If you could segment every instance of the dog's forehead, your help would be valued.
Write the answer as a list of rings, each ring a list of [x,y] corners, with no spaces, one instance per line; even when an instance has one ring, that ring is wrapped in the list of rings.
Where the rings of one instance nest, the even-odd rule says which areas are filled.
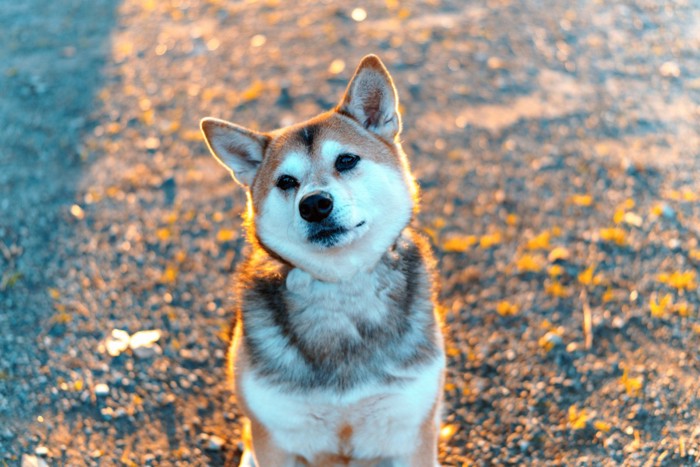
[[[328,113],[299,124],[278,130],[273,133],[274,138],[268,149],[265,162],[276,168],[280,167],[289,158],[297,158],[302,154],[309,162],[310,166],[324,166],[344,152],[352,152],[367,158],[388,162],[393,159],[394,147],[380,139],[353,120],[336,113]]]

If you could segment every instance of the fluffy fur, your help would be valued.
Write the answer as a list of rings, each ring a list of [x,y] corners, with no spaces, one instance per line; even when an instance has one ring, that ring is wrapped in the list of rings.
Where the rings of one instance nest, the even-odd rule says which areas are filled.
[[[442,338],[435,312],[434,262],[427,242],[408,226],[417,205],[417,188],[398,138],[401,127],[397,95],[390,76],[377,56],[368,56],[361,62],[337,108],[301,124],[267,133],[258,133],[224,121],[210,118],[202,120],[202,129],[212,153],[248,191],[247,226],[252,247],[237,274],[237,320],[229,360],[239,404],[249,420],[249,437],[241,465],[264,467],[289,466],[437,466],[437,443],[444,362]]]

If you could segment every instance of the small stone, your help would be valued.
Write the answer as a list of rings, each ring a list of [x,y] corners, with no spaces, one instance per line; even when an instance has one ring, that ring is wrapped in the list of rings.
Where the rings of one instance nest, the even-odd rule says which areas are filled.
[[[130,339],[128,332],[118,329],[113,329],[110,336],[105,342],[105,347],[109,355],[113,357],[117,357],[129,347]]]
[[[38,456],[44,457],[48,456],[49,452],[48,448],[45,446],[39,446],[35,448],[35,454]]]
[[[24,454],[21,461],[21,467],[48,467],[47,462],[43,459],[34,455]]]
[[[98,458],[102,457],[103,453],[101,450],[97,449],[95,449],[90,453],[90,457],[94,459],[98,459]]]
[[[206,449],[210,451],[219,451],[222,449],[225,442],[223,439],[215,435],[213,435],[209,437]]]
[[[666,61],[668,62],[663,63],[659,69],[660,74],[664,77],[671,78],[677,78],[680,76],[681,72],[679,65],[675,62],[671,61]]]
[[[96,396],[103,397],[109,395],[110,389],[108,385],[104,383],[98,383],[94,388],[94,392]]]
[[[665,203],[662,206],[662,216],[667,219],[675,219],[676,215],[676,213],[674,209],[669,205]]]
[[[101,409],[101,414],[104,420],[108,421],[112,420],[113,417],[114,419],[114,410],[110,407],[105,407]]]
[[[162,348],[156,343],[161,337],[161,331],[157,330],[149,330],[145,331],[140,331],[132,335],[129,342],[129,346],[134,354],[139,358],[150,358],[162,354]]]

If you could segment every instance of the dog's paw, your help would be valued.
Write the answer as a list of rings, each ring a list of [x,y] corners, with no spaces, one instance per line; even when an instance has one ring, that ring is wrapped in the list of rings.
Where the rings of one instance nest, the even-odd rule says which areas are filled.
[[[245,450],[242,455],[239,467],[257,467],[257,466],[253,457],[250,450]]]

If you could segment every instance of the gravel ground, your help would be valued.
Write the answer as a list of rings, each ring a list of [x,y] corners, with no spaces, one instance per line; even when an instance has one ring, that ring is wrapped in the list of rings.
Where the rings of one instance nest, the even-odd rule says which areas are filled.
[[[432,237],[439,259],[449,358],[441,458],[444,465],[700,465],[700,299],[697,288],[700,253],[700,4],[693,1],[661,2],[443,1],[362,3],[254,1],[26,0],[0,3],[0,367],[0,465],[218,465],[239,460],[238,411],[224,381],[224,357],[231,318],[230,278],[243,246],[240,218],[245,196],[207,153],[196,126],[208,114],[265,130],[303,120],[335,104],[360,57],[377,52],[392,72],[402,99],[405,145],[424,193],[418,225]]]

